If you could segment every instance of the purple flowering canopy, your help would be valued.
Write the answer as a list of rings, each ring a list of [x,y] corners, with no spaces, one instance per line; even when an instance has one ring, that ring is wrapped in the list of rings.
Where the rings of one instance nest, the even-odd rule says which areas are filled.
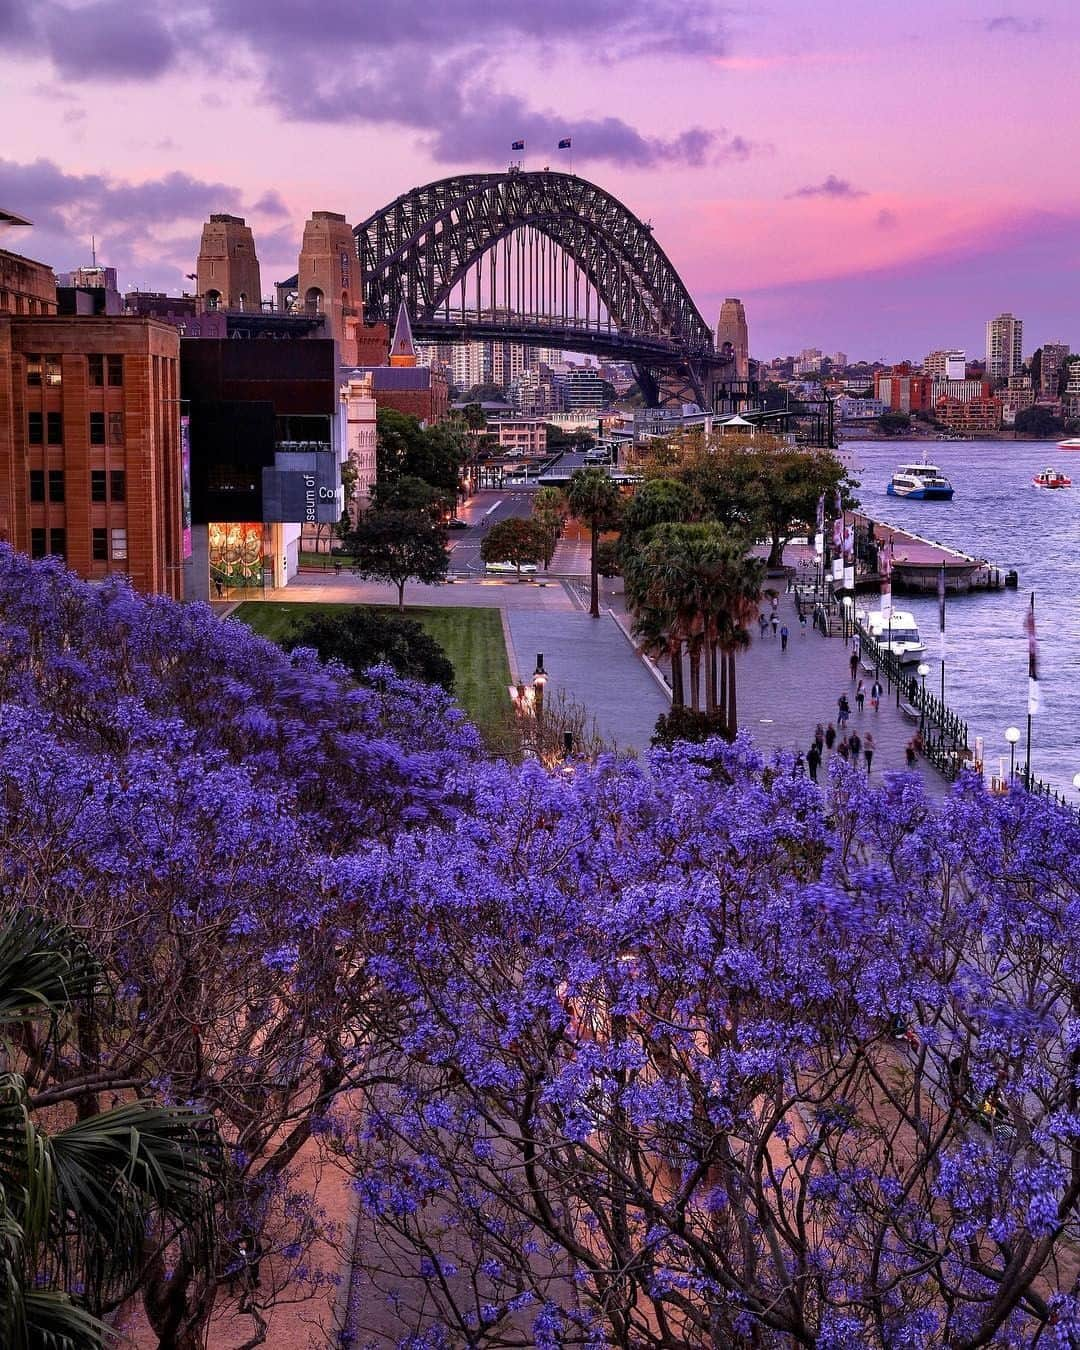
[[[898,774],[876,789],[842,765],[822,791],[787,763],[765,764],[747,739],[654,753],[647,765],[604,759],[559,770],[489,761],[453,700],[383,673],[363,689],[303,652],[290,656],[203,608],[135,597],[121,585],[97,587],[0,551],[0,882],[5,906],[32,906],[80,930],[113,974],[117,997],[109,1019],[80,1025],[66,1054],[26,1056],[30,1089],[90,1111],[129,1091],[211,1109],[231,1150],[232,1173],[220,1206],[221,1253],[212,1269],[176,1268],[165,1253],[148,1253],[147,1314],[162,1340],[203,1328],[254,1238],[266,1256],[260,1312],[319,1279],[302,1256],[321,1224],[294,1166],[300,1149],[316,1139],[352,1176],[359,1212],[346,1344],[360,1346],[869,1347],[1080,1345],[1080,826],[1070,812],[1020,793],[994,800],[968,779],[935,811],[914,778]]]

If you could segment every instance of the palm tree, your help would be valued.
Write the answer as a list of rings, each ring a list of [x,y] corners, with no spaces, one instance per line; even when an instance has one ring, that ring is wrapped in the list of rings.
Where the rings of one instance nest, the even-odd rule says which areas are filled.
[[[0,1023],[8,1032],[0,1082],[0,1345],[15,1350],[38,1346],[58,1350],[97,1350],[112,1335],[99,1316],[135,1292],[142,1274],[148,1241],[174,1245],[209,1262],[214,1252],[213,1206],[219,1151],[216,1132],[207,1119],[184,1110],[160,1108],[148,1101],[135,1101],[74,1122],[49,1135],[37,1127],[34,1110],[49,1105],[56,1114],[71,1095],[44,1090],[32,1097],[23,1078],[10,1067],[17,1046],[62,1040],[65,1020],[74,1004],[84,1012],[103,991],[98,964],[72,934],[23,911],[0,923]]]
[[[591,587],[590,596],[590,615],[599,618],[598,548],[601,531],[612,529],[619,523],[621,499],[617,484],[601,469],[590,468],[577,470],[570,478],[567,496],[570,512],[575,518],[589,527],[591,535],[590,572]]]
[[[735,653],[749,645],[749,629],[758,610],[765,573],[765,563],[761,558],[748,557],[746,542],[738,536],[728,536],[721,546],[719,562],[719,608],[721,616],[718,637],[722,666],[722,679],[718,706],[726,739],[733,740],[738,732]]]

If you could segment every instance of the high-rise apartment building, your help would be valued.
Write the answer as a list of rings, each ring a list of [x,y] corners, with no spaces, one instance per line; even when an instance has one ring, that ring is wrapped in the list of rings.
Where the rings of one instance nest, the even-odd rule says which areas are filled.
[[[722,351],[725,343],[730,344],[734,358],[733,380],[747,380],[749,376],[749,357],[748,330],[745,309],[741,300],[737,298],[726,298],[721,306],[716,331],[716,351]]]
[[[1056,342],[1043,343],[1039,383],[1039,394],[1045,397],[1054,398],[1058,396],[1060,379],[1065,360],[1070,354],[1070,344]]]
[[[1019,372],[1023,365],[1022,350],[1023,322],[1010,313],[1004,313],[986,323],[986,373],[993,380],[1006,378]]]
[[[261,276],[252,231],[243,218],[227,214],[213,214],[203,227],[196,269],[198,293],[208,310],[261,310]]]
[[[928,353],[923,362],[923,372],[928,376],[940,379],[953,380],[964,380],[966,373],[966,355],[962,349],[939,349]]]

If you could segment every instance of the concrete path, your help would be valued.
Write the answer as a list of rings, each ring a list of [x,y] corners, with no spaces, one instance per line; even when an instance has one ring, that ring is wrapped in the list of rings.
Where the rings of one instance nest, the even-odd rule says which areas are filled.
[[[608,612],[597,620],[580,611],[568,614],[517,608],[505,614],[511,647],[511,666],[517,678],[530,681],[538,652],[542,654],[548,675],[547,698],[555,697],[560,690],[590,710],[604,739],[621,750],[646,751],[658,716],[668,711],[671,701],[636,653],[634,647]]]
[[[462,607],[471,606],[563,612],[572,611],[577,607],[560,580],[518,581],[511,579],[480,578],[433,586],[410,583],[405,587],[405,605]],[[247,598],[272,601],[397,605],[397,588],[388,584],[363,581],[346,571],[339,574],[303,573],[286,587],[255,593]]]

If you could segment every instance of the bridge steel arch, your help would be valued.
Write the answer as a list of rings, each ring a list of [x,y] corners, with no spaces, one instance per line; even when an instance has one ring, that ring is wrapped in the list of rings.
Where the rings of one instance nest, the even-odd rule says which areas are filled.
[[[730,378],[730,354],[715,352],[713,334],[651,230],[610,193],[583,178],[547,170],[529,173],[513,169],[501,173],[458,175],[410,190],[354,229],[362,271],[366,319],[391,321],[404,300],[418,337],[454,341],[483,336],[548,346],[562,345],[633,360],[642,388],[650,402],[691,400],[710,408],[713,381],[725,368]],[[453,295],[500,243],[524,229],[555,244],[575,264],[608,311],[608,323],[582,327],[564,314],[531,321],[520,315],[484,313],[479,297],[474,318],[450,307]]]

